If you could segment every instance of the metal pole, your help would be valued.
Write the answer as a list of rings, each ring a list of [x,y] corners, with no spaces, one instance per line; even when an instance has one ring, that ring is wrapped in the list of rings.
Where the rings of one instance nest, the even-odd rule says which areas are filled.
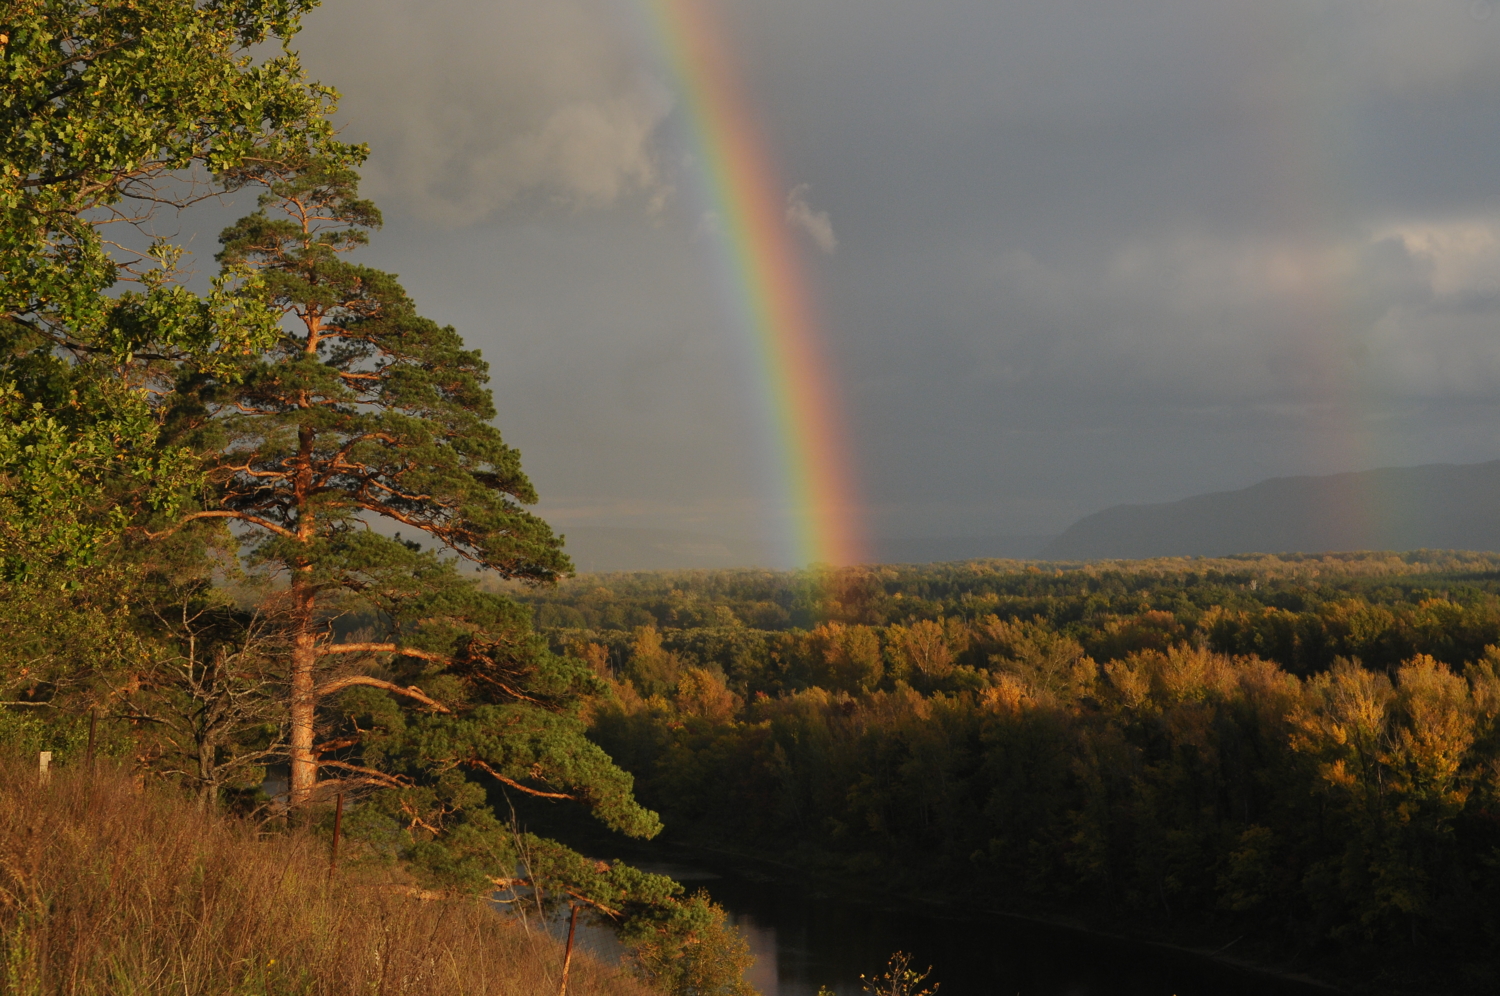
[[[97,708],[90,708],[90,720],[86,753],[86,766],[91,774],[94,766],[97,722]]]
[[[336,801],[335,818],[328,876],[330,883],[335,872],[341,831],[341,824],[344,799],[343,793],[338,793]]]
[[[560,996],[566,996],[567,992],[570,966],[573,951],[574,937],[578,912],[578,905],[574,902],[571,906],[570,923],[562,973]]]

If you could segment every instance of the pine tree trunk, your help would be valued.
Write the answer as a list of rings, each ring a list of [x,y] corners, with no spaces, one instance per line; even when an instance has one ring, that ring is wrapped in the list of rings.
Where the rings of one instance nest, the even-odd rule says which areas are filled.
[[[290,668],[290,806],[294,811],[306,807],[317,784],[317,766],[313,748],[314,744],[316,636],[313,617],[315,596],[310,586],[294,583],[293,597],[294,603],[293,635]]]
[[[304,560],[296,565],[291,582],[293,625],[289,682],[290,754],[290,807],[294,812],[305,808],[311,800],[317,781],[317,766],[314,749],[316,635],[315,628],[316,587],[311,583],[311,564]],[[306,547],[314,538],[314,519],[308,506],[314,434],[306,424],[299,428],[298,468],[293,486],[297,517],[297,538]],[[309,326],[309,351],[315,348],[317,327]]]

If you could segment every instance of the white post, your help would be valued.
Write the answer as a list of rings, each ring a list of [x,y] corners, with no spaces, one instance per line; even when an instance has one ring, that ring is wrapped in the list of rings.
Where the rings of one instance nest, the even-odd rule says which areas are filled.
[[[48,784],[50,780],[50,765],[53,755],[51,751],[43,751],[39,753],[39,784],[44,785]]]

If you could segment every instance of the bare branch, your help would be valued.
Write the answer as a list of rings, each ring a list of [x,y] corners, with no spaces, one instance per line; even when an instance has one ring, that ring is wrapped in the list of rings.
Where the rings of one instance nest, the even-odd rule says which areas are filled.
[[[248,513],[223,510],[225,511],[209,511],[193,513],[185,517],[169,529],[154,533],[146,533],[147,537],[153,540],[160,539],[171,535],[195,520],[213,518],[231,518],[257,525],[285,538],[292,539],[297,538],[295,533],[269,520]]]
[[[577,797],[571,794],[546,792],[528,787],[495,771],[490,765],[478,758],[471,758],[466,762],[472,767],[479,768],[504,784],[519,791],[536,797],[560,800],[576,801]]]
[[[564,889],[563,891],[569,896],[581,903],[591,907],[613,918],[617,918],[622,915],[621,911],[613,909],[603,904],[572,891]]]
[[[322,647],[317,651],[320,656],[347,653],[392,653],[440,663],[449,663],[452,659],[447,655],[439,654],[414,648],[403,647],[393,643],[341,643]]]
[[[357,773],[365,777],[359,779],[339,780],[341,784],[347,785],[356,784],[373,784],[389,788],[411,788],[411,783],[400,778],[379,771],[340,761],[320,760],[317,763],[319,767],[332,767]]]
[[[451,714],[453,710],[431,698],[414,686],[404,688],[394,683],[363,675],[354,675],[333,680],[318,687],[314,694],[318,698],[331,695],[350,687],[361,686],[377,688],[414,699],[441,713]]]

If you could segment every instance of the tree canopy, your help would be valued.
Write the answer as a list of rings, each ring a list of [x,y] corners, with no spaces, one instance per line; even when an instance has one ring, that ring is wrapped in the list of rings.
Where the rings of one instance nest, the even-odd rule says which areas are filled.
[[[1500,556],[1422,551],[1065,564],[978,562],[781,573],[753,570],[590,576],[526,594],[551,640],[594,661],[614,693],[591,710],[591,735],[636,778],[641,800],[661,812],[676,840],[756,853],[889,891],[1029,914],[1064,915],[1213,950],[1240,938],[1242,956],[1315,968],[1337,979],[1419,991],[1486,992],[1494,990],[1500,741]]]
[[[327,119],[333,107],[332,91],[306,81],[294,54],[256,61],[250,50],[274,38],[289,40],[309,3],[232,0],[202,4],[165,0],[97,4],[65,0],[17,0],[0,20],[0,312],[0,474],[6,475],[4,544],[11,573],[54,562],[71,569],[84,563],[142,507],[168,507],[194,470],[181,452],[157,446],[155,394],[166,361],[207,364],[262,347],[271,337],[275,318],[229,288],[236,275],[226,273],[206,296],[192,293],[177,280],[186,249],[156,228],[160,217],[223,190],[225,178],[253,163],[338,147]]]
[[[393,276],[342,259],[340,254],[365,244],[379,211],[357,195],[357,177],[348,161],[313,160],[256,172],[265,189],[259,210],[225,231],[220,259],[228,269],[254,276],[243,292],[283,318],[274,345],[220,370],[184,369],[169,422],[173,437],[203,455],[209,483],[205,507],[183,514],[178,524],[220,518],[239,526],[252,562],[281,572],[289,589],[291,802],[306,804],[316,790],[318,763],[314,741],[318,702],[353,686],[378,687],[433,711],[452,710],[418,685],[455,666],[489,678],[471,689],[527,705],[574,694],[580,678],[528,637],[526,620],[461,577],[452,562],[373,528],[380,520],[434,540],[438,547],[505,577],[547,582],[569,566],[551,529],[522,507],[537,500],[518,458],[496,430],[485,365],[454,330],[421,318]],[[374,640],[332,641],[331,617],[355,604],[381,621]],[[413,681],[403,685],[350,669],[373,654]],[[337,677],[321,674],[320,662],[337,665]],[[474,757],[472,766],[504,762]]]

